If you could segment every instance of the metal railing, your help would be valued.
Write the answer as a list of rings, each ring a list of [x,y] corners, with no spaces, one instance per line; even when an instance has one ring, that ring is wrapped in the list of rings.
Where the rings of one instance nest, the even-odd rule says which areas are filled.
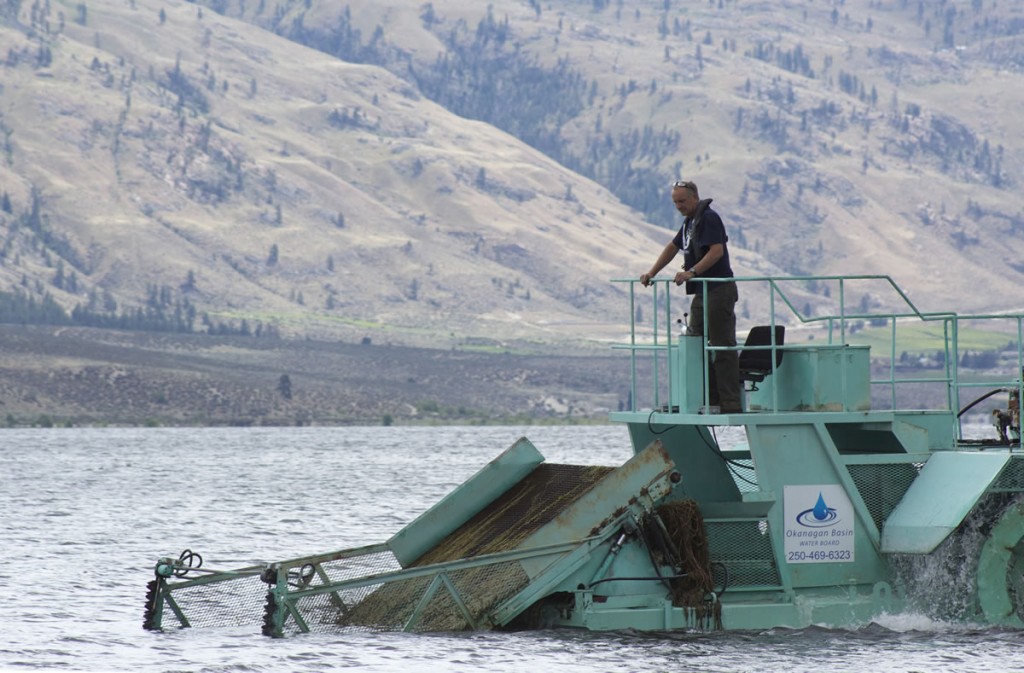
[[[280,637],[289,632],[325,631],[349,628],[360,630],[443,630],[478,629],[490,624],[491,611],[500,611],[530,584],[519,562],[549,559],[549,564],[572,557],[584,557],[617,531],[614,525],[596,536],[530,548],[510,550],[434,564],[402,568],[386,543],[229,570],[202,569],[167,558],[158,561],[146,605],[145,628],[156,630],[176,627],[261,625],[264,636]],[[175,623],[163,620],[165,609],[175,617]]]
[[[885,344],[887,353],[874,353],[872,370],[877,373],[879,365],[885,365],[883,375],[870,377],[871,387],[887,388],[888,410],[897,410],[898,390],[911,385],[941,385],[946,389],[944,411],[958,410],[961,390],[979,387],[1001,387],[1017,390],[1018,396],[1024,395],[1024,381],[1020,375],[1024,366],[1024,313],[961,315],[951,311],[929,312],[921,311],[889,275],[820,275],[786,277],[757,276],[731,278],[695,278],[691,282],[699,283],[704,294],[704,325],[708,320],[707,287],[710,282],[733,281],[739,285],[742,304],[748,287],[765,286],[767,293],[767,319],[762,322],[769,325],[785,324],[795,327],[824,326],[828,345],[857,345],[854,336],[866,320],[873,326],[886,325],[889,331]],[[651,387],[648,394],[654,409],[663,408],[665,392],[671,398],[674,335],[677,323],[673,319],[674,293],[681,293],[672,280],[653,279],[649,288],[638,285],[640,281],[633,279],[614,279],[615,283],[627,283],[630,311],[629,343],[612,346],[630,351],[631,361],[630,411],[641,410],[638,365],[638,358],[645,353],[651,355]],[[1000,321],[1013,321],[1017,352],[1013,375],[1003,380],[968,381],[961,378],[960,328],[966,321],[983,321],[990,326]],[[935,376],[899,376],[898,329],[911,324],[936,324],[942,330],[935,353],[941,353],[940,372]],[[820,299],[821,288],[835,287],[836,313],[814,317],[798,307],[798,295],[815,287],[814,295]],[[862,300],[856,309],[851,306],[852,284],[871,284],[877,292],[878,286],[888,293],[888,308],[880,310]],[[704,345],[704,357],[717,351],[743,350],[743,343],[733,347]],[[781,346],[773,345],[756,348],[774,351],[802,348],[790,342]],[[705,368],[703,385],[705,404],[708,399],[708,373]],[[648,323],[639,319],[645,306],[653,313]],[[649,304],[638,298],[638,291],[650,295]],[[887,305],[874,296],[873,303]],[[686,297],[684,306],[688,307],[690,298]]]

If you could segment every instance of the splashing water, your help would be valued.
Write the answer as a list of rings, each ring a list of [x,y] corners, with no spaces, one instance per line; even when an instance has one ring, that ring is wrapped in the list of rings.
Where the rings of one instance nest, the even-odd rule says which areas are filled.
[[[929,554],[895,554],[890,557],[897,583],[905,589],[908,609],[940,622],[982,623],[981,610],[977,594],[977,576],[979,556],[992,528],[1004,511],[1022,498],[1009,499],[1004,495],[996,494],[981,503],[953,533]]]

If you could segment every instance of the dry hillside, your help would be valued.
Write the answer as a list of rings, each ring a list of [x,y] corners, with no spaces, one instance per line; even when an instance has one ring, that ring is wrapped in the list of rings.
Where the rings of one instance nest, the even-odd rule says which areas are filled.
[[[289,335],[329,335],[354,324],[403,327],[445,338],[504,333],[547,340],[579,324],[606,320],[623,295],[607,281],[662,243],[657,231],[602,189],[491,126],[453,116],[383,69],[342,62],[192,4],[90,2],[81,24],[55,7],[45,16],[46,36],[10,24],[2,29],[11,54],[1,71],[7,151],[0,177],[12,208],[0,220],[7,243],[0,278],[5,290],[52,293],[62,305],[172,306],[184,300],[215,319],[269,323]],[[44,65],[39,63],[40,43],[48,50]],[[350,116],[343,129],[330,119]]]
[[[453,0],[424,3],[410,0],[258,3],[217,0],[210,6],[344,58],[378,64],[410,81],[451,110],[507,129],[605,186],[652,221],[668,225],[673,218],[661,185],[678,174],[698,180],[728,217],[741,274],[889,273],[930,309],[987,310],[1017,309],[1024,210],[1019,199],[1024,153],[1015,110],[1024,102],[1024,3],[978,0],[972,3],[859,0],[774,2],[653,0],[628,4],[606,0],[543,2],[498,1],[485,6]],[[555,139],[523,122],[536,115],[558,128]],[[817,315],[835,307],[820,291],[808,301]],[[953,263],[981,285],[948,282]],[[571,101],[559,106],[537,104],[554,98]]]
[[[744,2],[566,0],[278,2],[143,0],[45,3],[11,0],[0,8],[0,322],[39,323],[56,341],[7,364],[7,376],[22,381],[3,402],[28,399],[39,377],[70,378],[99,363],[115,372],[124,353],[83,363],[56,356],[62,338],[86,350],[128,329],[140,355],[158,362],[161,343],[176,357],[183,331],[271,335],[247,347],[256,352],[274,343],[375,343],[470,352],[481,342],[496,351],[552,353],[588,340],[583,354],[603,358],[608,340],[627,336],[629,286],[612,282],[644,271],[679,222],[668,204],[667,184],[676,177],[695,179],[726,219],[734,265],[741,275],[891,274],[921,310],[1020,311],[1024,216],[1020,201],[1024,148],[1016,111],[1024,101],[1024,2],[910,3],[903,0]],[[802,281],[793,286],[793,304],[807,317],[835,311],[840,295],[829,283]],[[848,287],[844,301],[865,310],[890,307],[884,286]],[[740,329],[767,315],[768,300],[744,294]],[[375,377],[334,384],[332,395],[371,396]],[[266,388],[261,374],[247,368],[251,391]],[[266,375],[274,379],[299,367],[285,362]],[[45,413],[47,404],[29,402],[19,414]],[[387,407],[373,404],[366,417],[381,417]],[[179,336],[144,336],[154,326]],[[446,400],[456,378],[435,393]],[[633,312],[648,326],[652,311]],[[214,377],[229,375],[230,357]],[[532,408],[515,402],[508,414]]]
[[[663,184],[678,174],[695,179],[714,197],[731,228],[736,265],[741,274],[889,273],[930,310],[953,300],[963,310],[1017,308],[1022,149],[1013,114],[1020,101],[1020,3],[920,6],[899,2],[790,3],[586,2],[467,2],[209,3],[101,0],[70,5],[7,3],[0,30],[7,58],[0,70],[3,132],[0,289],[98,312],[189,309],[216,322],[270,324],[285,334],[322,336],[396,327],[420,341],[448,345],[469,337],[515,336],[543,341],[622,333],[624,294],[609,278],[636,276],[668,235],[643,218],[672,226]],[[818,315],[836,303],[811,287],[804,303]],[[984,287],[945,280],[953,263]],[[503,125],[575,168],[569,169],[495,125]],[[560,93],[581,103],[568,112],[556,104]],[[349,58],[302,46],[299,39]]]

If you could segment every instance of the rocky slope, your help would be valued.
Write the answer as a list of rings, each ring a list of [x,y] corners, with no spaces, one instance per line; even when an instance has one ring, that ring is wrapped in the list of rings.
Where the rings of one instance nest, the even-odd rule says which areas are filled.
[[[629,398],[629,370],[626,359],[608,351],[532,353],[496,352],[493,346],[476,351],[427,349],[374,343],[142,334],[104,330],[2,326],[0,330],[0,425],[260,425],[424,423],[568,422],[601,420]]]

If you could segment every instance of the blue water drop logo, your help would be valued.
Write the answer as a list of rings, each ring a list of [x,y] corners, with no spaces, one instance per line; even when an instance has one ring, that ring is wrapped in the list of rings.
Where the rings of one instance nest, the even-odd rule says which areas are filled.
[[[839,523],[839,517],[837,511],[833,508],[828,507],[822,492],[820,492],[817,501],[813,508],[805,510],[796,516],[796,522],[801,526],[814,528],[829,527]]]
[[[827,519],[829,515],[829,509],[826,504],[822,493],[819,492],[819,496],[816,504],[813,510],[813,515],[816,520],[823,521]]]

